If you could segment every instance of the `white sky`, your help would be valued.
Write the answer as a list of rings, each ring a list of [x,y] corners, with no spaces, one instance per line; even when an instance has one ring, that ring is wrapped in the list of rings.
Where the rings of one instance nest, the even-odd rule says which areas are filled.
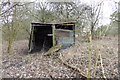
[[[117,6],[115,6],[114,1],[117,2],[119,2],[120,0],[81,0],[82,2],[90,5],[94,3],[95,4],[99,2],[104,1],[102,12],[103,12],[102,20],[99,22],[104,25],[111,23],[110,22],[110,15],[116,10],[118,9],[115,7],[119,7]]]

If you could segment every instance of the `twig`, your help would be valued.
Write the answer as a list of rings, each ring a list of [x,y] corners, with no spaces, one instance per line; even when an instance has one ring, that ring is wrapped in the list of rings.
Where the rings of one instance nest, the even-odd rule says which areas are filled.
[[[12,6],[8,9],[0,14],[0,16],[6,13],[10,10],[16,6],[21,6],[26,5],[31,3],[33,2],[28,2],[30,3],[27,3],[20,5],[17,3]]]
[[[103,77],[106,79],[105,73],[103,65],[103,63],[102,59],[101,54],[99,54],[100,58],[101,65]]]
[[[89,38],[89,42],[88,46],[89,44],[89,49],[88,54],[89,52],[88,61],[89,59],[88,68],[88,73],[87,77],[90,78],[90,72],[91,66],[91,62],[92,50],[92,36],[91,31],[90,29]]]
[[[94,75],[93,73],[94,77],[95,77],[97,64],[98,64],[99,52],[97,48],[96,58],[95,62],[96,61],[94,69]]]
[[[61,53],[60,53],[60,57],[57,58],[63,63],[63,64],[69,68],[73,69],[74,70],[79,73],[82,77],[87,79],[88,78],[87,75],[85,75],[85,73],[81,72],[79,68],[77,68],[77,67],[69,64],[63,61]],[[92,76],[90,78],[92,78]],[[61,58],[60,58],[61,57]]]

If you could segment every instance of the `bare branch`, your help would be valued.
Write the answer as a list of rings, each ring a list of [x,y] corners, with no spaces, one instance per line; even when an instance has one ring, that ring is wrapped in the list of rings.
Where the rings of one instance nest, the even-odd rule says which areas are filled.
[[[17,3],[12,6],[8,9],[2,13],[1,12],[0,16],[6,13],[10,10],[16,6],[21,6],[26,5],[34,2],[28,2],[30,3],[26,3],[21,5]]]
[[[96,19],[94,23],[93,24],[94,26],[97,22],[100,14],[101,8],[101,4],[100,6]]]

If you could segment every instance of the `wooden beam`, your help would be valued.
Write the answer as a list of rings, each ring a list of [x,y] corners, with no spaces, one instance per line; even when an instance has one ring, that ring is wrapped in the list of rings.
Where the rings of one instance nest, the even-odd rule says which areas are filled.
[[[41,25],[37,24],[39,25],[32,25],[33,27],[36,26],[46,26],[47,27],[49,25]]]
[[[69,27],[69,25],[73,26],[75,24],[58,24],[61,25],[68,25]]]
[[[32,24],[32,26],[46,26],[51,25],[51,24],[36,24]],[[63,25],[70,26],[74,26],[76,24],[57,24],[59,25]],[[52,24],[52,25],[54,25],[56,24]]]
[[[52,33],[53,35],[52,40],[53,38],[52,42],[53,40],[53,45],[54,47],[56,43],[55,42],[55,24],[53,24],[52,27]]]
[[[56,45],[51,48],[44,54],[42,55],[46,56],[50,55],[60,50],[63,45],[64,44],[60,44]]]
[[[34,33],[33,35],[34,31],[34,26],[33,28],[32,26],[31,31],[29,42],[29,51],[27,52],[31,52],[33,48],[34,44],[33,46],[33,39]]]

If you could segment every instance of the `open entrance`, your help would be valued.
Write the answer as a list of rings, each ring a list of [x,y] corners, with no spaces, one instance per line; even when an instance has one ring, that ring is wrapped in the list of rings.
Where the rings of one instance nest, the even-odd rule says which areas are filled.
[[[52,35],[52,29],[51,25],[47,24],[41,24],[38,26],[34,26],[34,47],[35,51],[39,51],[43,49],[43,50],[47,51],[48,49],[52,47],[52,38],[51,33]]]

